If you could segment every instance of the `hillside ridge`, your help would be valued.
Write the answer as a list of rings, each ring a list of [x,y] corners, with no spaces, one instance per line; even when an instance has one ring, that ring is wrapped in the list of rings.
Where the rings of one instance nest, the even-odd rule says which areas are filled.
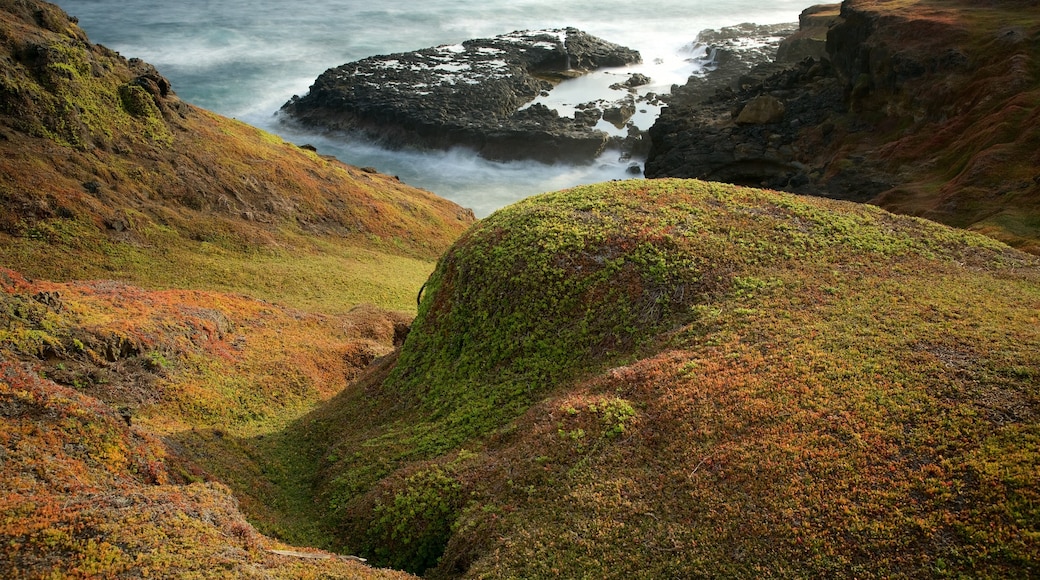
[[[400,352],[301,423],[326,425],[328,446],[316,490],[338,538],[351,550],[377,562],[434,577],[578,577],[817,576],[1002,577],[1035,573],[1040,549],[1034,532],[1038,423],[1040,261],[985,237],[868,206],[693,180],[658,179],[597,184],[529,198],[483,219],[446,253],[429,283],[417,318]]]
[[[330,253],[322,243],[369,253],[421,261],[431,261],[474,220],[472,212],[431,193],[405,185],[393,177],[350,166],[234,120],[215,115],[180,100],[169,82],[153,67],[137,59],[127,59],[102,46],[91,44],[72,19],[54,4],[10,0],[0,5],[3,31],[0,66],[0,200],[6,209],[0,217],[1,254],[6,264],[26,274],[54,279],[121,277],[150,285],[158,274],[152,264],[166,261],[174,272],[195,272],[210,289],[240,289],[250,281],[208,272],[198,258],[207,247],[263,262],[261,255]],[[395,303],[407,309],[415,289],[402,290]]]

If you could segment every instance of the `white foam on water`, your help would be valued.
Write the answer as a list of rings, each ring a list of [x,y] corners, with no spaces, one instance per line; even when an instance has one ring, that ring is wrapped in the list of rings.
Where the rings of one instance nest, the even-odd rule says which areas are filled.
[[[357,138],[333,139],[315,132],[289,131],[274,115],[293,94],[303,94],[324,70],[368,57],[438,47],[443,53],[462,52],[462,41],[526,30],[556,30],[571,26],[641,52],[644,64],[617,71],[607,71],[563,84],[550,97],[552,104],[563,109],[590,100],[579,96],[588,83],[624,82],[628,75],[638,71],[654,80],[638,92],[668,92],[672,83],[683,83],[691,68],[692,44],[700,30],[751,22],[762,24],[796,21],[800,11],[812,3],[804,0],[648,0],[637,3],[627,0],[581,0],[564,3],[553,0],[489,0],[477,3],[460,0],[420,3],[409,0],[325,0],[300,4],[274,0],[181,0],[173,2],[106,0],[58,0],[58,4],[76,18],[93,41],[155,65],[171,82],[178,95],[191,102],[282,135],[293,142],[316,144],[322,152],[356,165],[370,165],[474,209],[479,216],[528,195],[583,183],[630,177],[625,163],[609,152],[592,163],[574,166],[546,165],[535,162],[494,163],[480,158],[468,151],[428,152],[387,151]],[[652,122],[657,110],[637,102],[637,121],[642,127]]]

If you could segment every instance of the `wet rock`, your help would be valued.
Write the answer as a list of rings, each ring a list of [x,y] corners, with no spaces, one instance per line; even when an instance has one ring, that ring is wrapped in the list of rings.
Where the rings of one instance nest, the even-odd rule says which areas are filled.
[[[638,73],[632,75],[623,85],[629,88],[633,88],[650,84],[652,80],[651,78],[645,75]]]
[[[602,40],[574,28],[514,32],[493,38],[466,41],[462,44],[369,58],[330,69],[317,78],[306,96],[294,97],[281,108],[287,117],[302,125],[334,131],[359,131],[391,147],[444,148],[459,146],[475,149],[483,157],[501,160],[530,158],[546,162],[590,160],[600,153],[607,142],[606,134],[590,127],[588,114],[579,119],[561,118],[556,112],[537,106],[522,108],[559,82],[601,67],[621,66],[640,62],[639,52]]]
[[[632,89],[650,84],[653,80],[649,77],[640,73],[634,73],[623,83],[617,83],[610,85],[610,88],[615,90]]]
[[[582,107],[580,106],[575,109],[574,117],[576,121],[591,127],[596,125],[603,116],[603,112],[599,108],[593,107]]]
[[[672,95],[668,101],[674,104],[693,105],[711,98],[719,91],[738,91],[755,84],[784,67],[775,63],[775,55],[782,41],[797,31],[797,25],[792,23],[769,25],[758,25],[746,23],[717,30],[704,30],[699,33],[691,48],[695,51],[703,50],[707,53],[700,61],[706,73],[692,76],[685,85],[672,87]]]
[[[635,100],[630,96],[614,105],[607,108],[603,112],[602,118],[621,129],[635,113]]]

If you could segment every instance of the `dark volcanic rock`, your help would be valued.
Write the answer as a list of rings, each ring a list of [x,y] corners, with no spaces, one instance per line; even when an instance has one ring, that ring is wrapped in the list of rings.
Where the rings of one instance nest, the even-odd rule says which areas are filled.
[[[821,60],[827,57],[826,40],[829,29],[840,21],[840,10],[837,4],[826,4],[813,6],[804,10],[799,17],[799,30],[781,42],[776,53],[776,60],[780,62],[795,63],[809,57]]]
[[[779,45],[795,31],[791,24],[761,26],[743,24],[718,31],[702,31],[697,40],[709,48],[709,72],[703,76],[692,77],[686,86],[674,88],[669,103],[649,132],[651,145],[645,170],[646,177],[685,177],[806,192],[810,184],[810,168],[804,163],[797,137],[804,127],[819,124],[832,112],[844,110],[842,86],[834,77],[828,64],[807,59],[794,65],[779,65],[773,61]],[[803,90],[808,84],[815,87],[810,91]]]
[[[672,87],[671,103],[694,104],[712,97],[717,91],[726,89],[739,90],[745,86],[757,83],[769,74],[783,68],[774,62],[776,53],[783,41],[794,33],[798,27],[793,23],[768,25],[746,23],[717,30],[703,30],[698,35],[693,48],[706,48],[707,56],[703,63],[706,74],[691,76],[685,85]]]
[[[742,73],[730,71],[725,79],[695,79],[676,92],[649,132],[652,143],[645,168],[646,177],[692,177],[874,203],[889,210],[920,215],[955,225],[981,224],[1017,243],[1028,238],[1018,233],[1007,233],[1002,221],[1020,223],[1021,209],[1005,210],[998,200],[1014,198],[1019,207],[1040,207],[1040,180],[1035,179],[1037,122],[1013,120],[1040,101],[1035,64],[1040,28],[1034,21],[1020,18],[1022,2],[1009,1],[992,4],[1001,16],[983,24],[963,17],[967,7],[938,1],[895,9],[866,0],[845,0],[842,4],[815,6],[802,13],[800,33],[785,40],[779,56],[790,59],[810,54],[799,62],[758,65]],[[717,71],[725,70],[729,62],[719,57]],[[1002,137],[992,138],[998,125]]]
[[[689,177],[758,187],[762,186],[804,193],[816,193],[800,136],[806,127],[821,127],[830,116],[845,111],[842,84],[834,78],[829,65],[809,59],[736,91],[726,88],[710,99],[692,104],[669,105],[649,132],[652,143],[645,170],[647,177]],[[739,114],[750,105],[766,102],[774,106],[782,104],[783,116],[758,118],[754,123],[739,123]],[[846,190],[847,197],[866,199],[876,193],[875,183],[864,180]]]
[[[891,187],[891,178],[868,156],[832,157],[848,133],[869,133],[873,127],[861,121],[842,123],[842,130],[836,131],[833,119],[844,119],[849,110],[848,83],[829,59],[806,58],[794,64],[774,62],[779,46],[792,46],[791,39],[820,38],[820,27],[838,25],[837,5],[807,8],[801,19],[802,36],[785,35],[785,24],[775,28],[743,25],[718,32],[704,31],[698,39],[714,48],[715,69],[673,91],[669,104],[649,131],[651,145],[645,168],[646,177],[686,177],[864,201]]]
[[[516,32],[494,38],[471,40],[459,45],[423,49],[413,52],[373,57],[328,70],[317,79],[306,96],[292,98],[281,110],[302,125],[337,131],[360,131],[393,147],[447,148],[458,145],[473,148],[484,157],[502,160],[528,158],[547,162],[590,160],[601,152],[609,139],[605,133],[592,129],[585,120],[564,118],[544,106],[522,107],[563,79],[575,77],[595,68],[629,65],[641,61],[638,52],[605,41],[573,28],[555,30]]]

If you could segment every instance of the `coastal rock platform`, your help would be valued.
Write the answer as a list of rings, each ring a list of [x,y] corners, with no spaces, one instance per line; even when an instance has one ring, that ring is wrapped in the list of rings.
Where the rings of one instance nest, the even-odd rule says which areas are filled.
[[[637,51],[605,41],[574,28],[515,32],[487,39],[470,40],[461,44],[422,49],[411,52],[372,57],[329,69],[317,78],[306,96],[295,96],[282,107],[282,112],[290,119],[306,127],[335,131],[360,132],[388,146],[444,149],[456,146],[472,148],[481,156],[495,160],[532,159],[549,163],[591,161],[608,145],[609,136],[580,119],[564,117],[540,103],[528,106],[535,98],[548,92],[559,82],[603,67],[620,67],[642,61]]]

